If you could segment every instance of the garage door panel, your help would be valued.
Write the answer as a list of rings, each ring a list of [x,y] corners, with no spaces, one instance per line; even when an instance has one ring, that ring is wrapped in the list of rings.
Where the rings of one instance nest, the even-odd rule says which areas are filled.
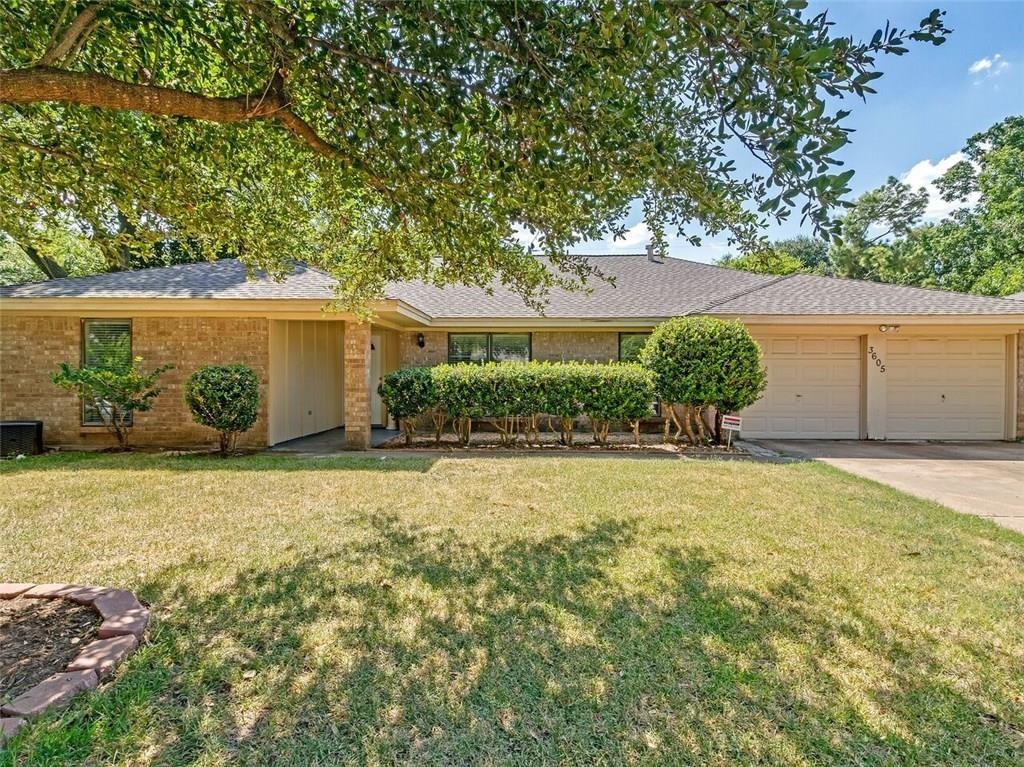
[[[888,344],[886,437],[892,439],[1000,439],[1004,437],[1005,369],[1005,341],[998,337],[982,338],[952,337],[948,338],[891,339]]]
[[[762,344],[762,348],[767,356],[772,357],[777,355],[794,354],[798,353],[798,339],[794,337],[786,337],[784,338],[776,338],[768,339],[766,344]]]
[[[744,412],[744,436],[753,437],[801,438],[856,438],[860,436],[861,371],[860,342],[858,337],[798,336],[779,336],[756,339],[763,350],[768,379],[765,394],[759,402]]]

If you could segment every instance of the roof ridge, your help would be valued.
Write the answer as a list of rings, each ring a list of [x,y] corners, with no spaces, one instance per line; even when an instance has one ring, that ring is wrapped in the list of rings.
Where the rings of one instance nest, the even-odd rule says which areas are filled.
[[[741,297],[751,294],[769,286],[774,285],[789,279],[796,275],[792,274],[778,276],[756,285],[718,299],[713,300],[701,308],[685,313],[688,315],[707,312],[714,308],[730,302]]]
[[[810,272],[800,271],[785,276],[790,277],[802,276],[818,278],[840,282],[875,285],[886,287],[901,288],[924,291],[948,296],[949,295],[964,297],[988,299],[1019,300],[1013,299],[1008,296],[994,296],[986,294],[952,290],[933,285],[917,285],[889,282],[873,279],[821,274]]]
[[[38,285],[49,285],[71,281],[78,281],[99,279],[116,275],[124,275],[142,272],[150,272],[160,270],[182,269],[202,265],[214,265],[230,261],[241,263],[245,266],[237,257],[229,257],[217,259],[207,259],[175,264],[160,264],[148,265],[127,269],[119,269],[82,275],[72,275],[0,286],[5,289],[10,289]]]

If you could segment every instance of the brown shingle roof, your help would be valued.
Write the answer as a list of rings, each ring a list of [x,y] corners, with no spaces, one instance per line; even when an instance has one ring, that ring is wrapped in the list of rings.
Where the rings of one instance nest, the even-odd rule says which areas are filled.
[[[870,282],[801,275],[782,277],[756,274],[673,258],[657,264],[640,255],[592,257],[597,268],[613,281],[591,280],[588,292],[553,290],[547,298],[545,317],[559,319],[656,319],[685,314],[708,313],[723,315],[1021,315],[1024,319],[1024,302],[1013,300]],[[294,299],[333,300],[336,281],[329,275],[301,264],[280,283],[259,272],[251,280],[244,265],[233,259],[218,261],[63,279],[0,288],[0,298],[161,298],[265,300]],[[534,318],[539,316],[513,292],[497,284],[490,293],[480,288],[457,285],[442,288],[416,281],[390,284],[386,296],[403,301],[435,320],[510,318]]]
[[[116,272],[73,278],[63,278],[21,285],[0,287],[0,298],[183,298],[206,299],[333,299],[336,280],[325,273],[300,265],[283,281],[278,283],[259,271],[250,279],[245,266],[235,258],[215,261]]]
[[[796,274],[762,287],[757,290],[714,306],[713,311],[717,314],[759,315],[889,315],[898,314],[921,315],[958,315],[1011,314],[1020,313],[1019,302],[998,298],[915,287],[803,274]]]
[[[733,295],[773,281],[773,277],[677,259],[667,259],[662,263],[649,261],[646,256],[592,256],[593,263],[608,280],[590,279],[586,291],[552,290],[546,300],[545,316],[551,318],[658,318],[697,312],[714,299]],[[495,318],[533,318],[538,314],[525,304],[520,297],[505,287],[497,285],[490,294],[482,288],[458,285],[441,288],[420,282],[407,282],[388,285],[387,295],[404,301],[436,319]]]

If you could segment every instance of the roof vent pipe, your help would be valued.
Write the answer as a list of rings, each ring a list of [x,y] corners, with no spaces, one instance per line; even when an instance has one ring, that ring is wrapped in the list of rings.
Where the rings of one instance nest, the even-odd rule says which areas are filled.
[[[653,243],[648,243],[646,250],[647,256],[649,261],[653,263],[664,263],[664,259],[660,254],[656,253]]]

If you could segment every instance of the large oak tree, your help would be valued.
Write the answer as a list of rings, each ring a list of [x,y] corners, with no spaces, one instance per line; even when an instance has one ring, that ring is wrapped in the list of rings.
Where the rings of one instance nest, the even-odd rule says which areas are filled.
[[[852,171],[837,170],[836,152],[849,140],[841,112],[826,107],[825,98],[871,94],[879,53],[903,54],[908,40],[941,43],[947,31],[937,10],[910,31],[885,28],[864,43],[836,34],[825,15],[807,16],[802,2],[776,0],[665,2],[542,0],[531,2],[426,2],[390,0],[7,0],[0,15],[0,230],[23,244],[57,221],[69,221],[98,240],[115,263],[127,253],[145,253],[159,239],[193,243],[200,253],[238,255],[250,264],[279,272],[290,259],[305,259],[341,277],[343,303],[354,306],[379,293],[388,279],[413,277],[485,284],[496,276],[525,295],[535,295],[555,278],[514,236],[525,230],[570,278],[586,277],[587,267],[563,255],[574,241],[617,233],[632,201],[639,200],[659,246],[667,233],[727,232],[741,243],[754,241],[758,216],[785,216],[794,208],[828,232],[830,208],[845,194]],[[726,155],[740,146],[757,159],[759,171],[741,174]]]

